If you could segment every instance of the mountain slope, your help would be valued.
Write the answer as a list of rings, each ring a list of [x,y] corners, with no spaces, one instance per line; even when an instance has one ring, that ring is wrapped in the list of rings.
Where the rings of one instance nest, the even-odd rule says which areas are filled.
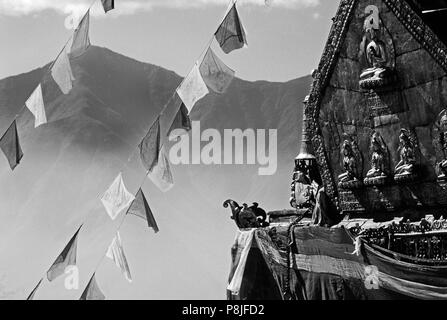
[[[18,119],[18,130],[25,156],[14,172],[10,171],[5,158],[0,157],[0,219],[0,253],[4,262],[0,267],[0,273],[6,297],[22,299],[47,269],[78,226],[85,221],[78,248],[78,262],[81,272],[81,286],[85,284],[97,262],[113,236],[113,228],[119,221],[111,222],[98,199],[117,174],[122,170],[127,188],[135,193],[144,174],[136,147],[152,122],[182,79],[175,73],[153,65],[136,61],[103,48],[91,47],[85,55],[71,62],[76,80],[70,95],[61,96],[58,88],[47,75],[44,95],[50,123],[34,130],[32,114],[25,109]],[[235,79],[225,95],[209,94],[194,107],[190,118],[200,120],[201,128],[231,129],[235,128],[278,129],[278,171],[274,176],[257,177],[258,165],[223,165],[219,166],[189,165],[173,166],[176,185],[169,193],[161,193],[148,180],[144,185],[144,190],[162,231],[155,236],[139,218],[127,217],[121,235],[135,281],[129,286],[109,260],[103,262],[98,273],[100,285],[108,298],[224,298],[229,262],[229,252],[235,228],[222,204],[227,197],[243,202],[257,201],[268,210],[287,207],[293,159],[298,150],[302,101],[308,89],[310,78],[306,77],[285,83],[251,82]],[[24,74],[0,80],[0,129],[4,130],[43,76],[45,67]],[[44,283],[37,298],[76,298],[82,291],[72,292],[63,289],[63,278],[51,283]]]

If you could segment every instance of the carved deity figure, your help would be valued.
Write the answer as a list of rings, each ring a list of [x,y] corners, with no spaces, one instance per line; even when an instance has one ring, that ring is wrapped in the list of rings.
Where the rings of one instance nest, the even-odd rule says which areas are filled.
[[[309,168],[303,160],[300,161],[296,160],[295,167],[292,180],[291,188],[291,192],[290,205],[295,208],[302,208],[311,207],[314,203],[315,198],[314,196],[312,182],[310,176]]]
[[[360,76],[360,86],[367,88],[373,86],[380,86],[388,83],[391,79],[393,66],[394,64],[393,57],[392,40],[386,30],[382,27],[379,14],[379,10],[375,5],[371,5],[365,8],[365,14],[367,14],[364,25],[364,36],[361,45],[361,53],[366,61],[368,68],[364,69]],[[384,42],[383,36],[386,38]]]
[[[361,168],[360,170],[361,162],[360,156],[359,154],[355,142],[350,142],[349,140],[345,140],[342,145],[341,153],[343,158],[342,162],[343,168],[345,172],[339,175],[338,178],[340,187],[349,189],[354,188],[360,187],[362,183],[360,179],[361,173]]]
[[[410,134],[406,129],[401,129],[401,132],[399,136],[399,141],[400,145],[399,150],[400,159],[399,163],[395,166],[395,176],[407,176],[415,174],[416,158],[415,146],[411,139]]]
[[[385,45],[378,37],[378,30],[371,28],[366,31],[367,33],[368,45],[367,43],[365,53],[368,64],[370,67],[364,70],[360,76],[361,80],[369,79],[373,78],[380,79],[384,77],[388,71],[387,65],[388,61],[387,51]]]
[[[343,174],[339,175],[338,180],[339,178],[339,182],[345,182],[354,180],[358,180],[358,175],[359,175],[358,171],[356,158],[355,158],[351,143],[347,140],[345,140],[342,146],[343,163],[343,167],[345,171]]]
[[[371,137],[370,149],[371,153],[371,169],[368,171],[364,182],[368,185],[377,185],[385,183],[385,182],[388,177],[388,165],[389,161],[388,150],[382,137],[378,132],[374,132]]]
[[[441,112],[439,123],[439,141],[441,146],[443,157],[443,159],[438,163],[438,167],[440,172],[438,179],[446,179],[447,177],[447,110],[443,110],[445,111]]]
[[[367,176],[369,178],[382,176],[386,176],[386,150],[384,150],[384,146],[382,144],[381,137],[376,133],[372,136],[370,149],[371,148],[372,153],[371,160],[371,169],[368,171]]]

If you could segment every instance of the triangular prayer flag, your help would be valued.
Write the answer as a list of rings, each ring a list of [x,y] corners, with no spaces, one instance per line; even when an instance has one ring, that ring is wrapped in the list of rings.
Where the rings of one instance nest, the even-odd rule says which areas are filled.
[[[77,246],[77,237],[82,225],[81,225],[60,254],[52,265],[47,272],[47,277],[49,281],[52,281],[61,275],[64,274],[66,267],[71,266],[76,266]]]
[[[27,298],[26,300],[33,300],[36,292],[38,289],[43,280],[43,277],[34,288]]]
[[[241,23],[237,10],[235,2],[232,7],[228,12],[221,24],[215,33],[215,37],[223,51],[227,54],[234,50],[242,48],[247,43],[245,31]]]
[[[100,289],[96,281],[95,277],[95,273],[94,273],[91,278],[88,284],[82,294],[79,300],[105,300],[105,296]]]
[[[157,163],[158,159],[158,155],[160,148],[160,119],[158,116],[157,118],[150,128],[148,132],[139,145],[140,152],[140,156],[144,166],[149,172]]]
[[[201,75],[197,64],[195,64],[192,70],[184,80],[177,90],[178,95],[179,95],[189,112],[191,111],[196,102],[202,98],[209,93],[208,89]]]
[[[89,9],[79,24],[75,31],[74,30],[73,40],[70,53],[72,57],[78,57],[83,54],[84,54],[90,45],[89,32]]]
[[[200,65],[199,69],[203,79],[207,86],[212,90],[217,93],[221,94],[225,92],[232,81],[235,75],[235,71],[231,69],[222,62],[214,53],[209,47]]]
[[[162,192],[166,192],[172,188],[174,184],[172,173],[170,167],[169,161],[166,154],[164,146],[160,149],[157,165],[150,171],[148,175],[151,180]]]
[[[70,64],[69,58],[65,47],[55,62],[51,70],[52,77],[58,85],[61,90],[64,94],[68,94],[72,88],[72,81],[75,80],[72,71]]]
[[[11,170],[13,170],[20,162],[23,156],[23,152],[22,152],[17,131],[16,120],[14,120],[10,126],[4,134],[0,139],[0,148],[5,155],[9,163]]]
[[[172,134],[174,130],[179,129],[183,129],[183,132],[180,134],[186,134],[190,129],[191,131],[191,121],[188,115],[188,111],[184,104],[180,102],[181,103],[177,113],[167,134],[169,137],[173,137],[174,135]]]
[[[141,188],[140,188],[136,195],[135,199],[129,209],[127,213],[135,215],[143,219],[147,220],[148,226],[153,229],[155,233],[159,233],[159,229],[150,207],[149,206],[147,201]]]
[[[121,173],[120,172],[108,189],[101,198],[101,200],[108,214],[113,221],[117,217],[120,212],[125,208],[134,200],[134,196],[127,190],[124,184]]]
[[[117,231],[116,235],[112,241],[111,245],[110,245],[106,254],[107,257],[114,261],[117,267],[121,270],[125,277],[129,282],[133,282],[132,281],[131,275],[127,260],[125,256],[119,232]]]
[[[36,128],[41,125],[46,123],[47,121],[44,104],[43,98],[42,87],[40,83],[33,92],[25,103],[26,107],[31,111],[35,118],[35,126]]]
[[[101,0],[105,13],[106,13],[111,10],[114,9],[114,0]]]

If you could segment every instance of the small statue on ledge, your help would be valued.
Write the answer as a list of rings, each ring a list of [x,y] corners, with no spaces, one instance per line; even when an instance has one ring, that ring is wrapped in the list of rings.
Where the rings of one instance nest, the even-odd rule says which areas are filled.
[[[291,190],[290,205],[294,208],[299,209],[306,208],[310,208],[314,206],[315,202],[314,189],[312,181],[310,175],[310,169],[304,160],[295,159],[295,169],[293,174],[291,186]]]
[[[385,144],[384,140],[378,132],[374,132],[372,135],[370,148],[371,152],[371,169],[367,173],[366,177],[364,180],[364,185],[377,185],[375,186],[383,185],[387,182],[388,178],[389,165],[389,156],[388,149]]]
[[[361,180],[361,174],[359,168],[359,161],[360,163],[359,154],[354,154],[353,145],[349,140],[345,140],[342,146],[343,163],[343,167],[345,171],[344,173],[338,176],[339,182],[339,187],[346,189],[352,189],[361,187],[363,184]]]
[[[368,15],[365,20],[364,27],[364,32],[365,32],[361,46],[361,54],[369,67],[360,74],[360,86],[365,89],[371,89],[387,85],[392,82],[393,78],[394,59],[393,52],[392,38],[382,26],[377,6],[371,5],[365,8],[365,13]],[[381,36],[387,38],[387,44],[381,40]]]
[[[400,147],[399,148],[400,161],[395,168],[395,176],[394,178],[396,182],[406,182],[415,180],[417,178],[416,165],[417,160],[416,157],[416,143],[412,141],[412,139],[409,131],[405,129],[401,129],[401,132],[399,136]]]

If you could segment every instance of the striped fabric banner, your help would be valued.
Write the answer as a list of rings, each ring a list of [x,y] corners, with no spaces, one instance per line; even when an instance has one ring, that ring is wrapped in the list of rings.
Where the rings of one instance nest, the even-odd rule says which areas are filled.
[[[292,249],[290,257],[290,274],[288,274],[286,251],[279,249],[265,229],[260,229],[255,232],[255,239],[252,249],[260,251],[273,276],[282,287],[289,280],[292,297],[296,299],[390,299],[407,298],[424,299],[447,299],[447,266],[424,266],[397,260],[364,243],[360,256],[352,254],[355,249],[354,240],[344,228],[329,229],[318,227],[302,227],[295,229]]]

